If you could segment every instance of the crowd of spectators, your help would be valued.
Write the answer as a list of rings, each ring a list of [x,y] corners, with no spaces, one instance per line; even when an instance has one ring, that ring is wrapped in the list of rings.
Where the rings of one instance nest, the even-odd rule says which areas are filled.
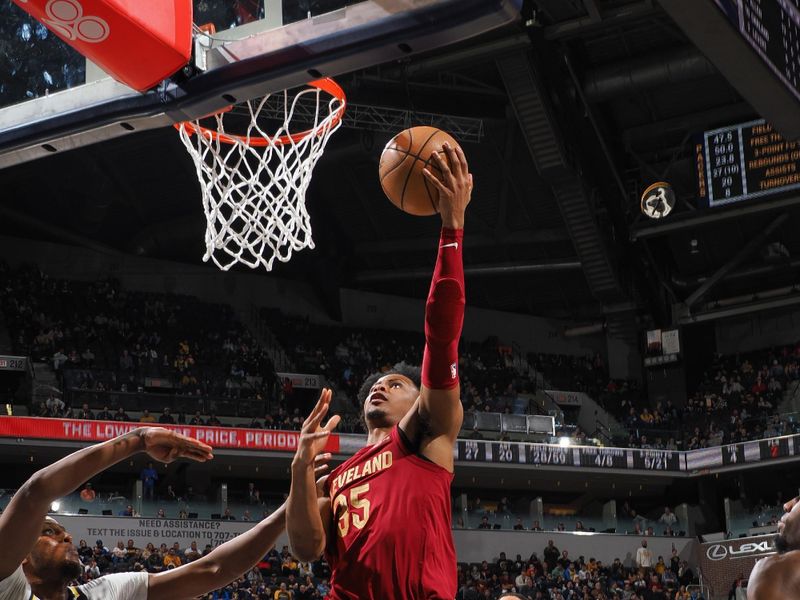
[[[313,563],[302,563],[292,555],[286,545],[279,551],[274,547],[257,566],[223,588],[202,597],[211,600],[316,600],[328,596],[330,568],[323,558]],[[155,573],[176,568],[201,558],[213,550],[211,545],[199,546],[195,540],[183,548],[178,541],[169,546],[163,542],[159,547],[150,542],[143,548],[138,548],[133,539],[119,540],[109,549],[100,538],[92,545],[81,539],[77,548],[83,567],[83,572],[77,583],[85,583],[109,573],[140,571]]]
[[[0,266],[0,279],[3,283],[2,308],[15,352],[52,365],[65,392],[64,399],[58,399],[39,409],[57,417],[70,405],[71,392],[83,393],[81,397],[103,401],[105,392],[157,392],[168,397],[253,399],[263,404],[280,393],[275,370],[268,353],[236,318],[230,306],[202,302],[190,296],[126,291],[115,279],[85,282],[51,278],[33,266],[11,269],[5,264]]]
[[[534,552],[526,558],[519,554],[512,560],[502,552],[495,560],[478,563],[459,563],[457,567],[458,589],[456,600],[493,600],[508,592],[523,594],[535,600],[700,600],[694,572],[686,560],[681,559],[676,549],[667,557],[654,555],[648,547],[647,539],[642,539],[636,548],[631,549],[632,561],[626,565],[618,557],[607,565],[593,557],[573,556],[568,549],[559,549],[551,539],[540,553]],[[330,567],[323,558],[311,563],[298,561],[284,545],[281,550],[274,548],[251,570],[226,586],[204,596],[208,600],[311,600],[327,598],[329,590]],[[101,538],[91,544],[82,538],[76,547],[84,570],[76,583],[85,583],[109,573],[139,571],[154,573],[176,568],[201,558],[213,550],[212,546],[192,541],[186,547],[176,541],[172,545],[148,543],[140,549],[132,539],[118,540],[109,548]]]
[[[276,310],[264,309],[263,314],[266,321],[293,361],[301,371],[321,374],[337,388],[348,396],[354,413],[361,413],[356,397],[360,384],[369,374],[388,370],[396,363],[420,364],[424,345],[423,333],[391,330],[374,330],[313,324],[309,320],[285,315]],[[466,412],[492,412],[526,414],[536,412],[537,408],[530,399],[536,388],[536,373],[525,355],[492,337],[481,343],[471,343],[462,339],[459,351],[459,373],[461,381],[462,401]],[[359,418],[344,422],[339,430],[362,432],[364,427]]]
[[[188,296],[127,291],[115,279],[82,282],[51,278],[34,267],[12,268],[0,263],[3,288],[2,308],[15,352],[52,364],[64,392],[32,408],[33,415],[201,425],[232,425],[272,429],[299,429],[303,414],[293,399],[292,382],[279,380],[268,353],[240,323],[229,306],[205,303]],[[786,389],[800,379],[800,344],[739,356],[718,356],[683,407],[668,401],[651,406],[635,382],[610,380],[602,355],[573,356],[523,353],[491,337],[480,344],[462,340],[459,352],[462,399],[466,413],[489,412],[524,414],[543,410],[532,399],[538,382],[556,389],[586,392],[617,418],[627,431],[627,438],[603,439],[604,444],[671,450],[688,450],[796,432],[796,421],[779,418],[775,413]],[[264,308],[262,315],[299,371],[319,375],[349,400],[339,430],[347,434],[364,432],[356,395],[361,382],[372,372],[386,370],[398,362],[420,363],[424,341],[421,332],[383,331],[321,325]],[[147,393],[150,405],[129,416],[124,395]],[[593,433],[574,428],[564,431],[578,443],[592,443]],[[219,417],[244,417],[231,423]]]
[[[696,577],[688,562],[680,558],[677,551],[673,549],[670,557],[654,556],[644,538],[634,553],[634,564],[625,565],[618,557],[607,565],[593,557],[573,556],[567,549],[559,549],[551,539],[540,555],[534,552],[527,559],[518,554],[512,560],[503,553],[493,562],[459,564],[458,572],[459,588],[457,600],[487,600],[499,598],[503,593],[516,592],[537,600],[698,600],[702,597],[696,589],[686,589],[696,583]]]
[[[796,433],[799,428],[793,420],[782,419],[776,412],[787,389],[800,379],[800,344],[763,350],[745,355],[716,356],[711,366],[704,374],[702,380],[683,406],[679,407],[669,401],[650,406],[636,387],[624,382],[610,381],[599,396],[600,403],[620,420],[630,432],[628,444],[636,447],[672,450],[688,450]]]

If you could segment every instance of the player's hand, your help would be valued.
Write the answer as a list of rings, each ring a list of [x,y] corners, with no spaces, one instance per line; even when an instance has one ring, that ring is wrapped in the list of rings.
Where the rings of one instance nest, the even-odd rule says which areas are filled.
[[[211,446],[168,429],[156,427],[143,428],[140,434],[143,445],[143,451],[155,460],[164,463],[169,463],[179,458],[186,458],[200,462],[204,462],[213,458]]]
[[[302,426],[298,446],[293,463],[307,467],[315,464],[316,459],[325,448],[329,435],[338,424],[341,418],[337,415],[332,416],[323,427],[322,422],[329,410],[332,393],[330,389],[324,388],[316,405]]]
[[[439,198],[439,210],[442,220],[443,226],[460,230],[464,225],[464,215],[466,208],[470,201],[473,187],[473,178],[470,173],[466,158],[460,146],[453,147],[448,143],[444,143],[442,152],[434,152],[431,157],[442,175],[437,176],[428,168],[423,169],[423,176],[438,190]]]

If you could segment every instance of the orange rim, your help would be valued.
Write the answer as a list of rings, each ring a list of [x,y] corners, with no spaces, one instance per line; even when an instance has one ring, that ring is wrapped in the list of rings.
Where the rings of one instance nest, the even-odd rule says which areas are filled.
[[[340,122],[346,106],[346,97],[344,91],[332,78],[323,78],[308,83],[308,85],[326,92],[335,98],[341,101],[341,106],[333,113],[331,121],[301,132],[289,134],[272,139],[265,138],[260,136],[242,136],[234,134],[223,134],[215,130],[187,121],[174,124],[175,129],[184,127],[189,134],[198,134],[231,145],[241,143],[256,147],[262,147],[272,145],[283,145],[291,143],[297,143],[309,135],[319,135],[326,129],[336,126]],[[208,116],[217,115],[232,110],[233,106],[229,106]]]

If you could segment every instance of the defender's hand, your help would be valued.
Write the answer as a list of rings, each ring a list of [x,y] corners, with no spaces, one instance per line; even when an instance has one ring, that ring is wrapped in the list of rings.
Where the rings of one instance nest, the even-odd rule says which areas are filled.
[[[200,462],[204,462],[213,458],[211,446],[194,439],[164,428],[150,427],[142,429],[140,436],[143,446],[143,451],[155,460],[164,463],[169,463],[179,458],[186,458]]]
[[[316,405],[302,427],[298,445],[293,464],[297,465],[308,466],[314,465],[318,456],[326,446],[328,437],[341,420],[338,415],[332,416],[323,427],[322,420],[328,412],[332,395],[331,390],[326,388],[322,392]]]
[[[464,213],[471,199],[471,194],[473,187],[473,178],[470,173],[466,158],[460,146],[452,147],[447,142],[443,146],[444,152],[434,152],[432,157],[441,174],[437,176],[428,168],[423,169],[424,176],[439,192],[439,209],[443,226],[455,229],[462,229],[464,225]]]

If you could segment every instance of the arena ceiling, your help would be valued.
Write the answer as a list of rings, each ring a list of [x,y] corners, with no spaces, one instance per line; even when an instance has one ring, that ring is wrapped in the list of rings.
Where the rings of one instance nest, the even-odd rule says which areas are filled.
[[[742,216],[741,207],[710,213],[697,209],[692,136],[714,126],[732,124],[757,116],[653,0],[526,0],[522,23],[474,41],[423,56],[338,77],[352,103],[482,120],[482,141],[463,141],[477,183],[469,212],[465,254],[470,304],[503,310],[589,322],[604,320],[620,329],[646,323],[669,324],[672,304],[683,301],[716,274],[714,284],[693,300],[696,305],[772,287],[794,285],[800,243],[791,235],[799,221],[795,201],[752,209]],[[198,262],[202,254],[203,220],[194,168],[174,130],[144,132],[0,171],[0,233],[58,241],[181,261]],[[414,218],[398,212],[382,195],[376,174],[380,150],[392,135],[365,127],[339,130],[315,172],[308,199],[317,247],[275,267],[275,276],[312,281],[334,316],[338,313],[336,289],[343,286],[423,298],[435,256],[437,218]],[[644,222],[639,210],[639,195],[648,184],[661,179],[671,182],[680,200],[669,227]]]

